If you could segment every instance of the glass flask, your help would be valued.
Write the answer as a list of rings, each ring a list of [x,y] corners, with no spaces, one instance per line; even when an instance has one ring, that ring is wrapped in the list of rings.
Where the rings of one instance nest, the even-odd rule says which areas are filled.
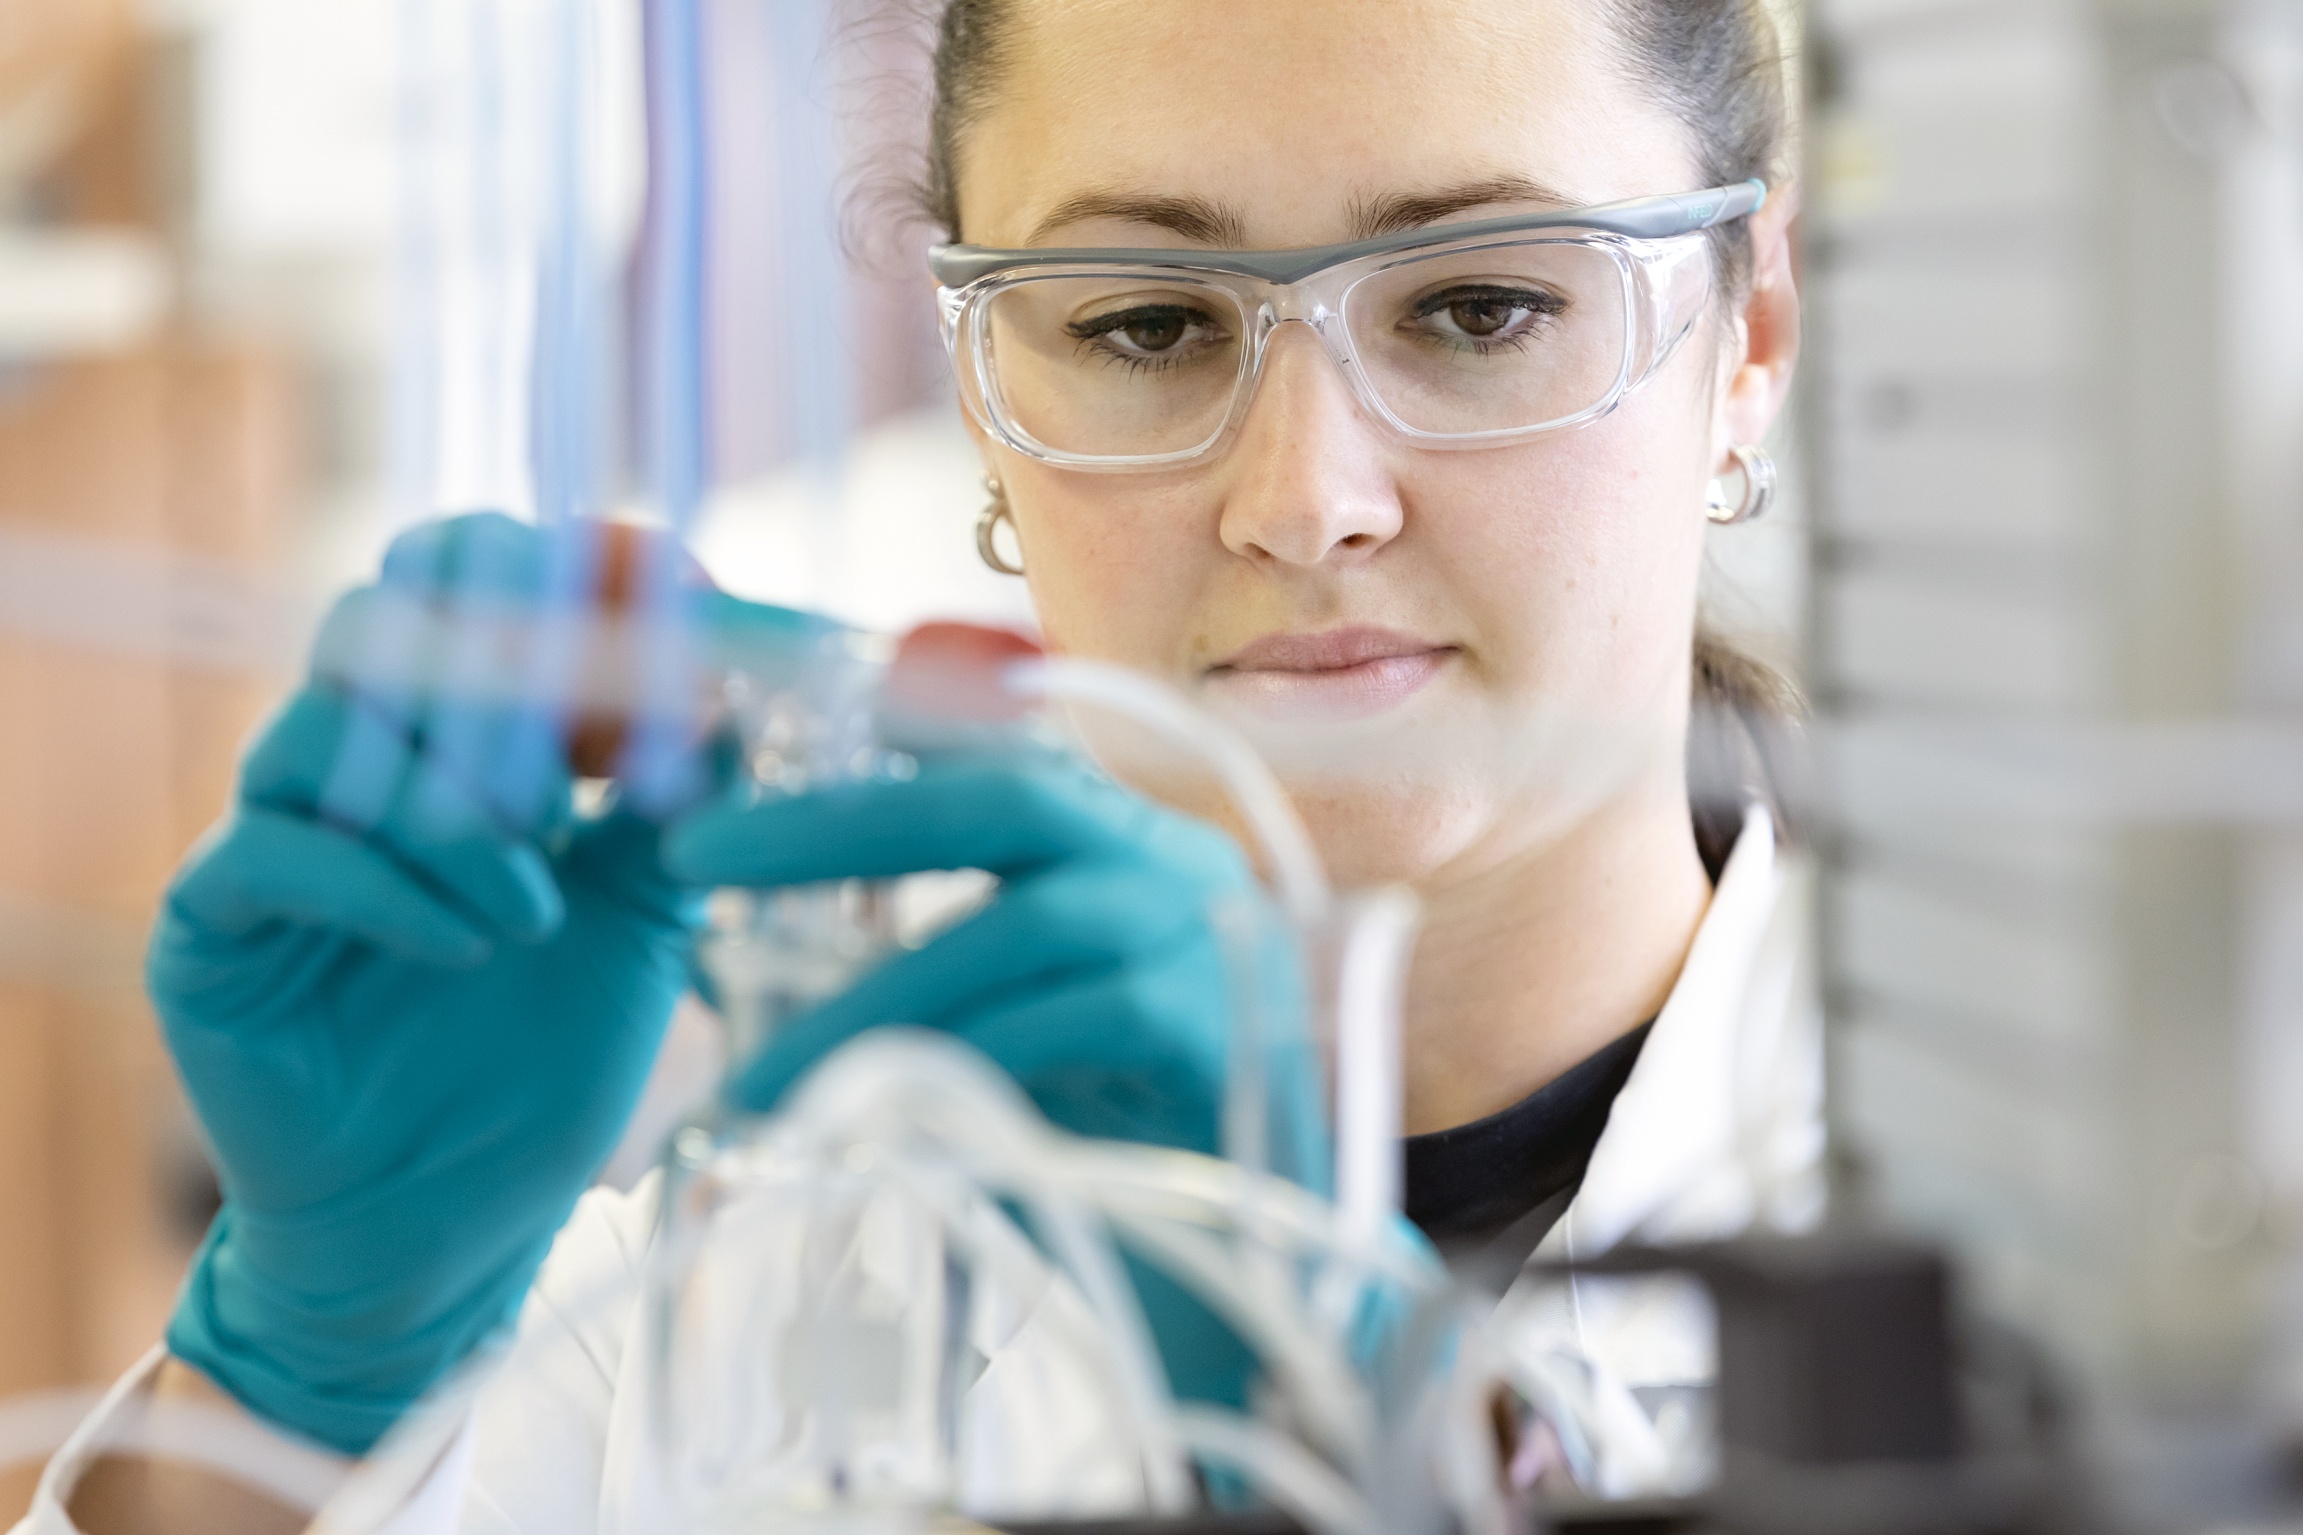
[[[713,893],[700,956],[728,1029],[729,1060],[746,1061],[785,1021],[841,991],[895,943],[894,906],[888,888],[879,882],[842,881],[764,891],[726,889]],[[721,691],[726,724],[742,755],[741,772],[756,795],[792,794],[856,778],[907,773],[912,759],[876,744],[872,716],[891,650],[884,638],[841,629],[822,636],[805,665],[729,671]]]
[[[1185,1530],[1228,1511],[1274,1507],[1318,1535],[1477,1529],[1499,1483],[1487,1428],[1486,1366],[1461,1298],[1427,1250],[1396,1226],[1370,1244],[1350,1238],[1333,1205],[1290,1181],[1196,1153],[1073,1137],[1047,1124],[1000,1070],[957,1040],[927,1031],[877,1030],[830,1056],[776,1114],[674,1138],[643,1301],[653,1475],[662,1526],[713,1535],[784,1529],[901,1530],[955,1517],[996,1523],[1152,1518]],[[1256,1357],[1253,1387],[1238,1408],[1174,1397],[1146,1316],[1146,1267],[1205,1305]]]
[[[981,1125],[1016,1111],[1011,1091],[949,1041],[874,1034],[825,1064],[783,1114],[678,1134],[666,1162],[659,1244],[647,1276],[650,1418],[661,1492],[681,1527],[711,1533],[806,1527],[902,1529],[957,1506],[1019,1514],[1088,1516],[1135,1511],[1147,1502],[1131,1406],[1114,1382],[1146,1373],[1142,1358],[1129,1359],[1049,1258],[928,1122],[917,1099],[925,1093],[972,1106]],[[1035,1329],[1027,1381],[1002,1398],[1016,1409],[995,1423],[968,1398],[1025,1327]]]
[[[512,1409],[613,1352],[609,1463],[596,1494],[608,1525],[684,1533],[911,1530],[932,1524],[1135,1519],[1182,1531],[1280,1515],[1313,1535],[1480,1535],[1503,1528],[1493,1415],[1497,1370],[1464,1295],[1397,1211],[1396,1167],[1378,1153],[1398,1138],[1397,1009],[1413,910],[1396,896],[1336,898],[1278,786],[1251,751],[1153,682],[1067,661],[1019,662],[997,661],[1003,684],[1124,714],[1213,762],[1277,899],[1226,898],[1207,914],[1227,963],[1228,1065],[1219,1157],[1060,1131],[996,1065],[950,1034],[893,1028],[867,1032],[825,1058],[765,1116],[714,1110],[674,1132],[621,1266],[589,1292],[563,1281],[500,1360],[472,1372],[364,1468],[329,1528],[365,1529],[436,1482],[466,1424],[509,1438]],[[744,1057],[799,1011],[846,985],[894,941],[889,889],[826,885],[759,898],[721,896],[704,952]],[[820,669],[730,683],[726,709],[760,795],[906,769],[887,741],[933,748],[883,720],[878,704],[901,661],[842,636]],[[1203,1312],[1247,1361],[1237,1393],[1173,1389],[1178,1298]],[[1264,963],[1284,948],[1295,956],[1283,988]],[[1331,1071],[1273,1056],[1324,1050]]]
[[[1303,1071],[1266,1070],[1275,1051],[1311,1049],[1322,1031],[1375,1098],[1397,1099],[1396,995],[1411,922],[1397,901],[1333,901],[1285,798],[1244,746],[1170,690],[1106,667],[1000,657],[1002,683],[1134,719],[1210,764],[1260,838],[1288,920],[1248,902],[1207,913],[1231,970],[1225,1158],[1065,1135],[1047,1122],[1002,1071],[954,1038],[917,1031],[875,1030],[827,1058],[768,1116],[721,1115],[686,1126],[668,1148],[642,1306],[654,1494],[665,1526],[706,1531],[911,1528],[929,1520],[1198,1519],[1227,1508],[1275,1506],[1322,1535],[1462,1527],[1496,1488],[1479,1392],[1463,1387],[1482,1367],[1444,1269],[1396,1218],[1396,1184],[1343,1164],[1343,1199],[1332,1202],[1325,1113],[1280,1095]],[[797,1012],[844,988],[894,942],[889,890],[854,885],[719,896],[706,959],[732,1025],[731,1059],[741,1061]],[[775,794],[908,767],[875,728],[890,657],[843,636],[817,673],[769,685],[738,679],[728,702],[758,792]],[[1172,1290],[1213,1317],[1254,1359],[1247,1401],[1228,1408],[1174,1397],[1146,1308],[1174,1305]],[[1336,981],[1282,990],[1265,963],[1275,940]],[[1396,1106],[1352,1132],[1397,1144]],[[1350,1035],[1390,1037],[1355,1054]]]

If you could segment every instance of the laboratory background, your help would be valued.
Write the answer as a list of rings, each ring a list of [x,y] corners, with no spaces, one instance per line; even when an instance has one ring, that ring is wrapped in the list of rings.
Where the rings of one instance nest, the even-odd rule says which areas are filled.
[[[2036,1348],[2086,1442],[2086,1476],[2120,1529],[2303,1531],[2303,4],[2293,0],[1813,0],[1784,18],[1802,39],[1800,255],[1807,337],[1772,516],[1713,534],[1706,600],[1715,622],[1796,675],[1814,710],[1795,750],[1811,822],[1834,1201],[1953,1258],[1963,1302]],[[932,232],[908,200],[925,110],[931,8],[904,0],[700,0],[603,7],[575,113],[543,0],[0,0],[0,1527],[24,1510],[45,1457],[160,1332],[218,1191],[142,992],[142,948],[168,874],[224,807],[249,734],[295,682],[320,614],[412,521],[478,507],[536,518],[537,370],[591,376],[569,337],[614,360],[693,337],[694,411],[643,383],[597,401],[620,440],[593,465],[608,501],[674,523],[726,589],[892,631],[933,616],[1028,626],[1025,592],[975,557],[981,470],[954,404],[924,253]],[[677,1018],[636,1123],[602,1178],[629,1183],[722,1065],[715,1025],[693,1009]],[[663,8],[699,29],[677,97],[663,93],[643,14]],[[597,262],[607,302],[571,297],[570,263]]]

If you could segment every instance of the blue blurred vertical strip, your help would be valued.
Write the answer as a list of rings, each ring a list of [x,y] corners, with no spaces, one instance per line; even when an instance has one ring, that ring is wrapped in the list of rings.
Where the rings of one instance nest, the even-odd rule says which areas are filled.
[[[831,49],[830,18],[824,0],[753,0],[766,19],[767,67],[779,155],[776,207],[786,272],[776,308],[785,399],[790,409],[788,445],[795,459],[829,473],[844,457],[851,431],[855,397],[849,326],[852,303],[839,235],[838,141],[832,100],[839,84],[823,63]]]
[[[705,344],[709,222],[708,102],[703,64],[700,0],[645,0],[643,15],[648,181],[641,273],[644,327],[646,463],[656,509],[676,537],[691,529],[709,486],[709,408]],[[660,813],[692,793],[694,768],[686,749],[692,708],[681,608],[680,571],[674,558],[654,558],[637,574],[644,633],[641,703],[619,772],[626,793],[643,813]]]
[[[549,160],[531,370],[530,464],[539,523],[550,525],[593,514],[600,506],[606,456],[603,434],[607,348],[604,275],[594,244],[587,159],[589,107],[596,99],[597,42],[593,35],[592,0],[555,0],[549,19]]]
[[[503,37],[506,20],[500,0],[457,0],[467,22],[472,133],[469,213],[474,258],[485,283],[493,290],[492,313],[483,316],[475,372],[481,384],[474,403],[481,416],[473,431],[487,464],[486,486],[496,492],[507,448],[503,385],[508,378],[505,316],[511,314],[518,289],[508,217],[513,192],[506,119],[506,53]]]
[[[393,288],[395,322],[390,389],[388,520],[399,525],[431,515],[437,508],[442,350],[439,344],[443,134],[442,61],[445,45],[436,0],[401,0],[396,9],[396,150],[399,205]],[[355,708],[320,791],[318,813],[327,822],[358,833],[380,825],[404,775],[409,746],[399,694],[355,685],[361,707]],[[412,672],[420,637],[408,615],[370,608],[351,647],[356,672],[389,677]]]
[[[643,258],[647,398],[646,425],[649,476],[658,511],[677,534],[688,531],[708,489],[709,457],[705,359],[705,303],[709,238],[707,122],[699,0],[646,0],[644,29],[648,183]]]
[[[538,522],[547,534],[537,637],[528,670],[528,692],[488,773],[495,799],[522,822],[534,819],[537,796],[554,782],[583,661],[587,597],[597,583],[598,541],[592,520],[605,509],[610,443],[611,300],[593,201],[595,122],[602,108],[601,45],[593,0],[555,0],[547,16],[547,168],[530,374],[529,462]]]
[[[811,560],[819,599],[843,586],[840,482],[856,404],[850,319],[855,300],[840,247],[837,125],[832,106],[839,81],[825,63],[832,44],[825,0],[755,0],[766,19],[767,66],[779,154],[776,209],[785,270],[774,311],[778,334],[775,347],[788,406],[787,448],[809,486]]]
[[[831,467],[843,458],[857,413],[855,299],[840,239],[841,100],[853,50],[822,0],[704,0],[713,146],[711,260],[714,471],[723,483],[756,478],[800,464]]]
[[[437,165],[439,124],[436,0],[400,0],[395,10],[397,58],[395,141],[398,203],[393,276],[394,329],[391,356],[389,442],[389,517],[395,524],[430,514],[437,495],[440,350],[438,342],[440,245]]]

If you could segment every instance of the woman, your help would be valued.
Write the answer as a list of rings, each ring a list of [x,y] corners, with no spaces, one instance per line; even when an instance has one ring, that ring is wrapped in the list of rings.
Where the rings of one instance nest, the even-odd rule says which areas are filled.
[[[1165,676],[1272,740],[1325,742],[1290,783],[1340,880],[1412,882],[1428,914],[1410,985],[1406,1050],[1409,1212],[1454,1259],[1500,1289],[1529,1252],[1708,1234],[1813,1214],[1813,1087],[1768,816],[1689,799],[1690,700],[1744,713],[1767,699],[1754,671],[1695,635],[1704,528],[1764,502],[1769,470],[1756,448],[1783,404],[1796,345],[1779,49],[1760,0],[1261,0],[955,0],[941,29],[929,196],[958,248],[939,258],[959,373],[992,488],[982,546],[1021,567],[1051,646]],[[1007,1066],[1053,1118],[1083,1132],[1210,1146],[1221,1070],[1219,953],[1200,913],[1246,869],[1207,827],[1048,763],[932,762],[917,780],[733,810],[570,818],[564,781],[499,793],[486,775],[525,743],[517,723],[445,710],[398,736],[393,770],[356,783],[328,768],[364,721],[319,669],[249,757],[237,810],[180,876],[154,944],[153,991],[230,1192],[168,1337],[99,1418],[158,1399],[203,1401],[354,1455],[418,1394],[518,1311],[561,1221],[621,1128],[682,979],[692,889],[975,866],[1003,877],[989,909],[792,1028],[745,1077],[762,1104],[848,1035],[893,1018],[951,1028]],[[583,1361],[554,1392],[489,1407],[429,1495],[438,1527],[593,1528],[614,1521],[630,1431],[613,1327],[570,1340]],[[184,1528],[199,1510],[244,1529],[296,1522],[165,1463],[92,1461],[95,1428],[51,1467],[35,1528]],[[411,534],[389,556],[380,593],[491,611],[546,582],[549,555],[511,525],[467,519]],[[647,1207],[595,1194],[576,1210],[530,1303],[528,1321],[645,1243]],[[1514,255],[1462,256],[1460,225],[1518,219]],[[1645,205],[1633,219],[1574,211],[1758,181],[1776,189]],[[1336,246],[1299,262],[1248,254]]]

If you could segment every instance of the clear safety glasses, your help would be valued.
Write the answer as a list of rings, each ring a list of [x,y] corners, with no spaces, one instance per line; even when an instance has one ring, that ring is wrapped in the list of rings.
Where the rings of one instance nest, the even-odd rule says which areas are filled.
[[[1282,323],[1309,325],[1368,412],[1422,447],[1487,447],[1601,417],[1656,372],[1694,325],[1711,293],[1711,267],[1702,231],[1757,212],[1767,188],[1761,181],[1589,208],[1434,226],[1347,244],[1276,251],[1087,248],[1002,250],[947,244],[931,251],[946,341],[966,407],[985,428],[1019,453],[1083,470],[1140,470],[1182,465],[1219,453],[1246,414],[1271,342]]]

